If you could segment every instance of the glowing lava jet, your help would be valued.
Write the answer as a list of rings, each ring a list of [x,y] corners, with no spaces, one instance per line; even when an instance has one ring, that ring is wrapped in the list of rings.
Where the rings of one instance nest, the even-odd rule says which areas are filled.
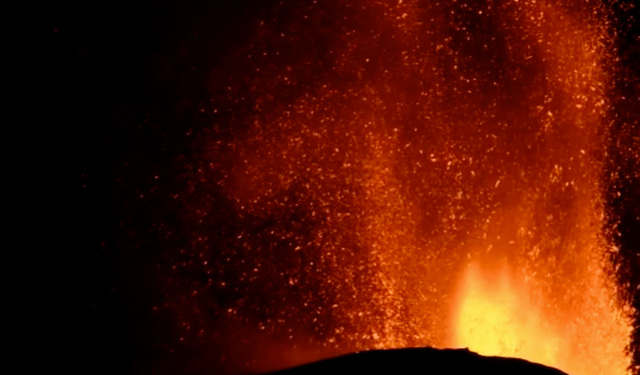
[[[477,265],[471,265],[465,274],[459,290],[459,305],[454,317],[454,333],[453,346],[466,346],[481,354],[523,358],[536,362],[562,369],[572,374],[624,374],[628,364],[624,356],[615,353],[625,341],[625,327],[615,325],[619,318],[610,306],[597,304],[609,298],[605,291],[596,286],[596,290],[584,290],[585,293],[602,293],[598,295],[591,295],[591,308],[567,321],[558,321],[548,315],[531,298],[532,293],[525,283],[518,285],[513,281],[506,267],[491,274],[483,274]],[[579,324],[592,324],[591,319],[600,319],[614,323],[610,325],[601,325],[595,329],[589,326],[585,329]],[[589,354],[598,360],[586,360]],[[602,350],[610,351],[603,354]]]

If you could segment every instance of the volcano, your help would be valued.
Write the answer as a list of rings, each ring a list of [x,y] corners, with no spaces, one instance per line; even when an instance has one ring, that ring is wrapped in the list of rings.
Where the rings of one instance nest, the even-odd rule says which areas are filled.
[[[50,31],[54,64],[45,64],[54,83],[45,97],[54,99],[51,112],[80,135],[78,158],[81,172],[80,257],[64,263],[83,274],[76,278],[90,323],[82,325],[84,355],[106,374],[188,375],[262,373],[311,363],[288,371],[360,372],[445,371],[498,373],[509,368],[552,370],[510,358],[518,357],[575,375],[636,375],[640,370],[640,49],[636,0],[449,0],[328,0],[136,1],[59,6]],[[55,198],[61,208],[47,211],[56,216],[68,210],[66,200]],[[53,174],[66,159],[49,167]],[[56,132],[67,125],[46,127]]]
[[[311,375],[330,374],[334,375],[361,374],[373,375],[378,374],[396,374],[401,375],[410,374],[447,375],[509,375],[513,374],[524,375],[567,375],[560,370],[527,361],[522,359],[480,355],[467,349],[439,349],[427,348],[413,348],[367,351],[340,356],[270,373],[270,375]]]

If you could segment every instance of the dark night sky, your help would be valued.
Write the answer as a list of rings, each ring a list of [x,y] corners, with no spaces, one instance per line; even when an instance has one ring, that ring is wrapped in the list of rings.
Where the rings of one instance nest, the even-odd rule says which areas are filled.
[[[133,1],[101,3],[67,3],[54,10],[48,37],[52,47],[52,75],[57,115],[79,135],[75,161],[81,173],[79,215],[81,282],[78,288],[82,308],[81,349],[93,373],[147,373],[151,368],[180,373],[183,359],[151,346],[177,340],[173,316],[147,313],[162,301],[154,265],[165,249],[180,245],[185,239],[178,220],[180,202],[165,198],[185,189],[176,178],[184,161],[194,153],[192,140],[211,124],[210,117],[194,115],[195,107],[207,104],[210,73],[236,44],[246,39],[258,16],[275,4],[269,1],[240,1],[228,2],[176,1],[154,2]],[[160,235],[150,224],[159,217],[164,218],[176,234],[170,238]],[[138,198],[152,189],[156,192],[147,199]],[[156,175],[163,175],[162,183],[150,180]]]
[[[275,9],[277,1],[140,1],[91,3],[81,2],[61,4],[51,13],[48,33],[55,108],[53,113],[78,136],[74,160],[80,177],[78,191],[80,211],[78,215],[80,281],[77,286],[81,310],[81,349],[90,366],[89,373],[182,373],[189,359],[198,357],[197,348],[172,352],[171,345],[179,339],[176,318],[169,312],[151,313],[163,300],[156,267],[166,250],[183,246],[189,239],[181,215],[183,205],[194,204],[179,195],[188,188],[189,163],[200,150],[194,138],[210,136],[211,123],[224,123],[234,112],[213,114],[209,98],[218,95],[212,80],[222,78],[233,64],[227,58],[238,45],[246,44],[254,34],[256,23]],[[640,182],[637,173],[611,189],[609,205],[621,220],[619,242],[625,256],[620,278],[638,286],[638,267],[631,264],[640,259],[640,231],[637,218],[640,214]],[[638,21],[629,21],[634,2],[627,0],[615,4],[621,61],[617,89],[628,98],[639,97],[640,57]],[[621,113],[617,130],[630,145],[640,146],[631,135],[640,131],[638,112],[632,103],[620,101],[617,105]],[[628,175],[640,164],[617,154],[612,145],[612,165],[621,165]],[[637,308],[640,297],[637,289],[628,291]],[[226,129],[219,129],[215,136],[224,140]],[[618,199],[613,192],[622,189],[628,193]],[[636,348],[640,346],[636,329]]]

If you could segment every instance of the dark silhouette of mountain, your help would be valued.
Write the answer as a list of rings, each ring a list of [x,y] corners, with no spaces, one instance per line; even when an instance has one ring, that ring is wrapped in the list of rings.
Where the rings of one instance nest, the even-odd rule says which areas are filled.
[[[306,375],[325,374],[329,375],[350,374],[414,374],[437,375],[478,375],[482,374],[491,375],[561,375],[566,374],[560,370],[521,359],[489,356],[483,356],[466,349],[405,348],[407,349],[375,350],[344,355],[270,373],[270,375]]]

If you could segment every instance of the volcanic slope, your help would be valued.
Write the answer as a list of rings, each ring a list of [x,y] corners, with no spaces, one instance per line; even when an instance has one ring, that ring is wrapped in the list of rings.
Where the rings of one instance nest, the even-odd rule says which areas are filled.
[[[509,374],[530,375],[563,375],[567,374],[557,369],[530,362],[522,359],[480,355],[467,349],[438,349],[426,347],[424,348],[413,348],[365,351],[327,359],[287,369],[276,371],[268,374],[273,375],[357,374],[411,374],[446,375],[468,374],[505,375]]]

